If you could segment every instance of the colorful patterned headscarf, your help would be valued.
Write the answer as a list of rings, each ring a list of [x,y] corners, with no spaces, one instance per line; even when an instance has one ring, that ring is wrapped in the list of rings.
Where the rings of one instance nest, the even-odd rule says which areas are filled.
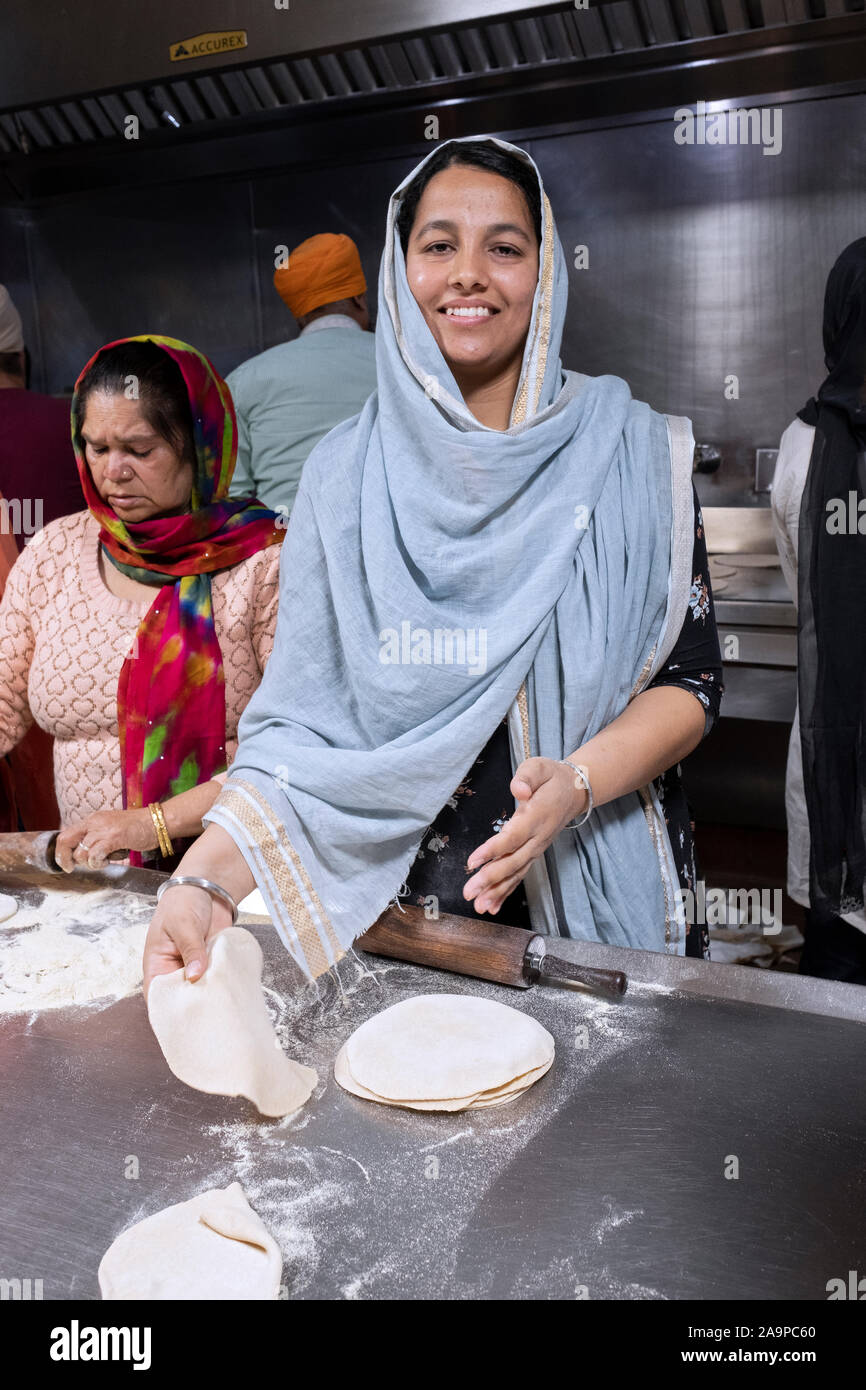
[[[150,584],[163,582],[139,627],[118,679],[118,709],[124,808],[136,808],[180,794],[226,769],[224,669],[213,617],[211,574],[232,567],[264,547],[281,542],[285,534],[274,512],[255,500],[227,498],[237,454],[236,418],[229,389],[205,356],[187,343],[157,335],[140,335],[108,344],[100,352],[130,342],[154,342],[178,364],[188,392],[196,456],[189,513],[125,524],[95,489],[77,423],[80,386],[99,355],[94,353],[77,380],[72,410],[73,443],[84,495],[90,511],[101,525],[100,540],[112,563],[128,576]]]

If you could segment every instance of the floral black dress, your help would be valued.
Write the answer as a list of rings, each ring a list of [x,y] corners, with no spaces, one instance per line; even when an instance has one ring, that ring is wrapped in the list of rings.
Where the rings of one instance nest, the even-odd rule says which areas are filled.
[[[498,921],[532,929],[523,884],[519,884],[505,900],[495,918],[479,913],[461,894],[467,878],[466,861],[474,849],[503,827],[515,806],[509,790],[512,774],[507,725],[502,721],[459,786],[426,832],[400,895],[406,902],[421,903],[433,895],[441,912]],[[695,493],[694,512],[693,578],[686,617],[675,647],[650,686],[678,686],[693,693],[705,709],[705,737],[717,721],[723,689],[721,655],[713,607],[702,513]],[[680,886],[696,895],[698,878],[694,842],[694,825],[681,780],[680,765],[675,765],[657,780],[656,785],[676,863]],[[684,954],[701,957],[709,957],[708,927],[688,922]]]

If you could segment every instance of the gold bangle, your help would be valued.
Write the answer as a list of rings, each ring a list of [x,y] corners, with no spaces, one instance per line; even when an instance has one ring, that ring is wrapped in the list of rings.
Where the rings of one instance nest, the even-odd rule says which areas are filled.
[[[171,857],[174,853],[172,842],[168,832],[161,804],[156,801],[148,806],[156,830],[160,854],[164,857]]]

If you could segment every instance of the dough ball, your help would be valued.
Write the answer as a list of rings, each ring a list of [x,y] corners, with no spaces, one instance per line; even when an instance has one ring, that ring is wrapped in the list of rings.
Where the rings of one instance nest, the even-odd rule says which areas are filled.
[[[4,922],[14,916],[18,910],[18,901],[12,896],[0,893],[0,923]]]
[[[262,1114],[271,1117],[283,1116],[297,1110],[309,1097],[318,1080],[316,1072],[289,1059],[281,1049],[269,1017],[261,985],[263,957],[257,939],[241,927],[231,927],[217,934],[209,944],[209,966],[203,977],[194,984],[185,979],[183,969],[154,978],[149,991],[148,1008],[150,1022],[171,1071],[186,1084],[203,1092],[232,1096],[242,1095],[252,1100]]]
[[[369,1019],[350,1036],[335,1065],[335,1077],[344,1088],[369,1099],[420,1109],[459,1110],[508,1098],[532,1084],[552,1065],[555,1040],[535,1019],[500,1003],[474,996],[435,993],[402,1001]]]
[[[100,1263],[98,1277],[103,1300],[270,1300],[278,1298],[283,1261],[279,1247],[249,1203],[239,1182],[224,1189],[211,1189],[187,1201],[167,1207],[126,1230],[111,1245]]]

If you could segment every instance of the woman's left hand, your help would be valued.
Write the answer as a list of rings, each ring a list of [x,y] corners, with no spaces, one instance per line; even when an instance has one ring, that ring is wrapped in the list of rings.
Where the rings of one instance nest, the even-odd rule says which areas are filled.
[[[103,868],[109,855],[119,850],[141,852],[158,847],[158,839],[152,817],[146,808],[93,813],[85,819],[61,830],[55,845],[55,860],[66,873],[72,872],[76,865],[83,865],[93,869]]]
[[[585,809],[587,794],[571,768],[553,759],[533,757],[520,764],[510,784],[511,793],[519,803],[515,812],[499,832],[473,851],[466,865],[473,874],[464,887],[464,897],[474,902],[475,911],[497,913],[505,899],[523,878],[533,861],[541,856],[565,826]]]

